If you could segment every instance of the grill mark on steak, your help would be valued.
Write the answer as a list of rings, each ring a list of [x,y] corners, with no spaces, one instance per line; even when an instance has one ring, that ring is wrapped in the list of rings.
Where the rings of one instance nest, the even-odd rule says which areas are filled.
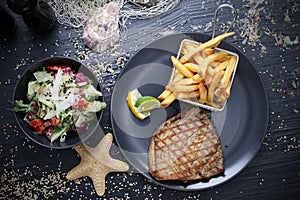
[[[186,181],[207,178],[217,175],[224,171],[223,155],[222,152],[221,145],[215,130],[207,115],[200,108],[191,108],[171,118],[161,125],[154,133],[149,146],[149,166],[151,175],[158,180],[179,180]]]

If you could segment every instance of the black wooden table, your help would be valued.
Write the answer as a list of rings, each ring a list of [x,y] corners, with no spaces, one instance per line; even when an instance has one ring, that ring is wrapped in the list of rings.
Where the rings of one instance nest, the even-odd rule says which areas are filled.
[[[109,105],[115,81],[120,71],[133,54],[150,42],[168,34],[183,32],[197,32],[211,34],[212,27],[211,23],[215,8],[224,1],[208,1],[184,0],[168,12],[147,20],[129,20],[127,24],[127,36],[108,54],[99,54],[91,52],[84,44],[81,38],[82,31],[56,24],[53,30],[45,34],[35,34],[24,23],[21,17],[13,14],[17,25],[15,33],[0,40],[0,97],[1,101],[0,126],[0,199],[7,199],[118,199],[298,199],[300,195],[300,102],[300,84],[299,80],[300,66],[299,62],[300,52],[300,45],[298,41],[300,34],[300,2],[290,0],[285,2],[274,0],[263,2],[246,0],[242,2],[235,0],[228,1],[238,10],[239,16],[237,22],[234,26],[235,36],[225,40],[238,48],[250,59],[261,76],[269,99],[269,120],[263,143],[259,151],[255,157],[245,169],[231,180],[218,186],[204,190],[191,192],[176,191],[157,185],[132,170],[128,173],[111,173],[106,178],[107,189],[103,197],[98,197],[89,178],[82,178],[75,181],[67,181],[66,176],[67,172],[79,163],[80,159],[74,149],[56,150],[42,147],[33,142],[24,135],[18,126],[13,115],[11,102],[14,88],[21,74],[33,63],[46,57],[55,56],[66,56],[77,59],[90,66],[99,79],[104,89],[105,102]],[[110,115],[110,110],[106,108],[100,124],[106,133],[111,132]],[[227,13],[222,16],[218,32],[223,31],[224,23],[231,20],[231,14]],[[6,6],[2,0],[1,5]]]

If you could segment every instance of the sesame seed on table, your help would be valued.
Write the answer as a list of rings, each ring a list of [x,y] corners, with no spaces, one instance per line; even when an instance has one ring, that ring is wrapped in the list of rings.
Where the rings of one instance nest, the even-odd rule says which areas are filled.
[[[243,170],[228,181],[217,186],[195,191],[183,191],[175,190],[156,184],[139,173],[131,166],[128,172],[117,172],[109,173],[106,177],[106,189],[103,196],[98,196],[93,186],[92,180],[86,176],[72,181],[66,178],[68,172],[80,162],[80,158],[74,149],[57,150],[43,147],[30,140],[22,131],[15,120],[11,102],[16,84],[24,71],[34,63],[46,57],[63,56],[75,59],[87,65],[98,79],[103,91],[104,99],[107,105],[100,122],[101,127],[105,133],[112,133],[110,110],[111,97],[118,77],[125,65],[137,52],[148,44],[164,36],[176,33],[187,32],[200,33],[211,35],[214,10],[224,1],[194,0],[182,0],[174,8],[159,15],[148,19],[128,19],[126,23],[126,34],[110,49],[103,53],[94,52],[85,45],[82,37],[83,29],[76,29],[57,23],[52,30],[46,33],[35,33],[25,24],[21,16],[10,12],[5,1],[1,1],[0,5],[6,8],[13,17],[16,23],[16,28],[13,33],[0,39],[0,159],[0,199],[183,199],[297,199],[300,195],[300,114],[300,75],[300,45],[299,41],[300,33],[300,6],[299,1],[291,0],[284,2],[277,0],[263,1],[247,0],[243,1],[233,0],[226,1],[238,10],[238,18],[232,29],[236,35],[225,40],[241,51],[251,62],[258,72],[263,83],[268,98],[269,118],[262,144],[255,156]],[[233,15],[228,12],[217,22],[217,33],[224,32]],[[112,157],[127,161],[119,150],[111,151]]]

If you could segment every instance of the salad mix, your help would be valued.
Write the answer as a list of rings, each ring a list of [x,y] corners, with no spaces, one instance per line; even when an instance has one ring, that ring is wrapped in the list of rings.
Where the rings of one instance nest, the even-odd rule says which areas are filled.
[[[24,119],[33,129],[37,134],[44,135],[52,142],[57,140],[59,137],[61,142],[65,141],[65,138],[69,130],[87,128],[92,120],[96,117],[95,113],[106,107],[105,102],[98,101],[97,98],[102,95],[92,84],[91,80],[81,72],[74,73],[71,68],[67,66],[47,66],[41,71],[37,71],[33,73],[35,79],[28,83],[27,96],[29,103],[26,103],[21,100],[16,100],[14,103],[14,111],[26,113]]]

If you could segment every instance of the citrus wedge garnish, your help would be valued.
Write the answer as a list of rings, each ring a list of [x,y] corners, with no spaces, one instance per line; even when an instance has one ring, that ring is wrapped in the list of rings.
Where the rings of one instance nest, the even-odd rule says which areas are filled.
[[[139,112],[142,112],[149,111],[153,109],[161,107],[160,106],[160,102],[157,98],[150,96],[144,96],[140,98],[136,101],[135,106]]]
[[[135,105],[138,100],[138,99],[142,98],[142,96],[137,89],[135,89],[133,90],[128,92],[127,97],[127,102],[129,107],[131,111],[134,115],[135,116],[139,119],[142,120],[149,116],[150,116],[150,112],[148,111],[142,112],[138,111],[138,110],[135,106]]]

